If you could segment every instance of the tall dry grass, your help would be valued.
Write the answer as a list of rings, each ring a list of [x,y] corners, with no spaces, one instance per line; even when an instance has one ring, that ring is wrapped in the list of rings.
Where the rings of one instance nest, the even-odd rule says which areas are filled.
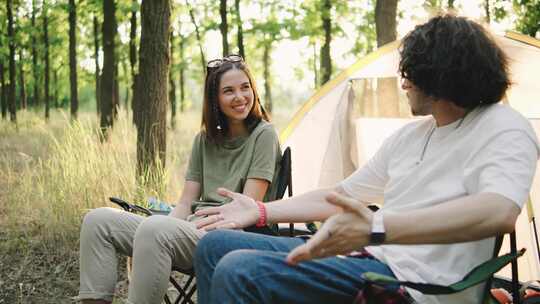
[[[2,177],[0,204],[3,224],[13,230],[20,229],[32,234],[46,231],[46,238],[69,240],[78,231],[82,215],[89,209],[109,205],[108,196],[118,196],[135,202],[149,196],[156,196],[163,200],[175,201],[183,185],[182,177],[189,154],[192,138],[199,128],[199,113],[190,112],[179,114],[176,130],[168,129],[167,158],[164,172],[165,183],[156,189],[143,189],[137,186],[135,174],[136,154],[136,132],[127,113],[121,111],[107,143],[100,143],[98,135],[97,118],[91,113],[83,114],[78,121],[72,122],[66,114],[61,112],[51,117],[50,122],[46,123],[30,112],[20,112],[18,128],[6,121],[0,122],[0,168]]]

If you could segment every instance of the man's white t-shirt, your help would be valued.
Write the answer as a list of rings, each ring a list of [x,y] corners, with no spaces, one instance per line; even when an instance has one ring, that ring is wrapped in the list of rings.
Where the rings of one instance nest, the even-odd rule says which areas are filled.
[[[359,200],[367,202],[385,200],[381,210],[391,212],[405,212],[439,204],[464,196],[487,192],[500,194],[522,207],[527,199],[535,172],[540,149],[536,135],[528,120],[507,106],[498,104],[478,108],[467,114],[463,120],[437,128],[433,118],[412,122],[399,130],[387,139],[372,159],[340,184],[347,194]],[[494,237],[477,241],[445,245],[387,245],[366,247],[370,253],[390,267],[398,279],[402,280],[440,284],[450,284],[462,279],[466,273],[492,257],[494,245]],[[409,293],[419,303],[479,303],[483,292],[483,283],[457,294],[445,296],[426,296],[409,288]],[[411,221],[410,225],[423,225]]]

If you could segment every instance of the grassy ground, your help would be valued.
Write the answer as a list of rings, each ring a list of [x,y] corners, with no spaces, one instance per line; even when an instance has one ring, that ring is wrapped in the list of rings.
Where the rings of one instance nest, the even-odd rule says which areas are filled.
[[[78,288],[78,234],[82,216],[91,208],[110,205],[107,198],[114,195],[134,201],[144,197],[155,196],[171,202],[177,199],[183,186],[183,177],[192,139],[198,129],[200,116],[197,111],[178,114],[176,128],[168,130],[167,159],[165,172],[166,180],[159,190],[139,189],[135,184],[136,133],[129,116],[121,111],[108,143],[100,144],[97,134],[95,113],[81,113],[79,121],[72,124],[67,114],[53,111],[49,122],[42,121],[41,114],[22,111],[18,113],[18,126],[4,120],[0,121],[0,304],[25,303],[72,303]],[[124,263],[120,263],[121,280],[117,287],[118,303],[122,303],[126,293],[126,282],[123,267]],[[277,114],[274,120],[278,126],[284,126],[291,113]]]

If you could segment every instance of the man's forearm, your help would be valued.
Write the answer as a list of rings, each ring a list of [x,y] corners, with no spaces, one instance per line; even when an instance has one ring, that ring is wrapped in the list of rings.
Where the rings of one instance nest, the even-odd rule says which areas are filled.
[[[384,224],[387,236],[386,243],[399,244],[430,244],[437,243],[441,244],[473,241],[505,233],[512,231],[521,209],[514,202],[500,195],[492,193],[482,193],[453,200],[436,206],[405,212],[384,212]]]
[[[344,194],[340,187],[334,188],[322,189],[309,192],[283,200],[271,202],[266,204],[267,214],[267,221],[271,223],[296,222],[304,222],[325,220],[325,219],[341,210],[337,207],[328,203],[325,198],[330,192],[335,191]]]

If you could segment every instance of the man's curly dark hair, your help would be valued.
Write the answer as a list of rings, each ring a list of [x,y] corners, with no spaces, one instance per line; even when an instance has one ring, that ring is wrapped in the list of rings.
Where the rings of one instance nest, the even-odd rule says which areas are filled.
[[[470,109],[483,105],[496,103],[501,100],[510,84],[508,73],[508,60],[505,54],[482,26],[465,18],[451,15],[442,15],[431,19],[426,23],[418,26],[403,39],[400,50],[401,59],[399,65],[399,71],[402,76],[410,81],[427,95],[439,99],[446,99],[463,108]]]

